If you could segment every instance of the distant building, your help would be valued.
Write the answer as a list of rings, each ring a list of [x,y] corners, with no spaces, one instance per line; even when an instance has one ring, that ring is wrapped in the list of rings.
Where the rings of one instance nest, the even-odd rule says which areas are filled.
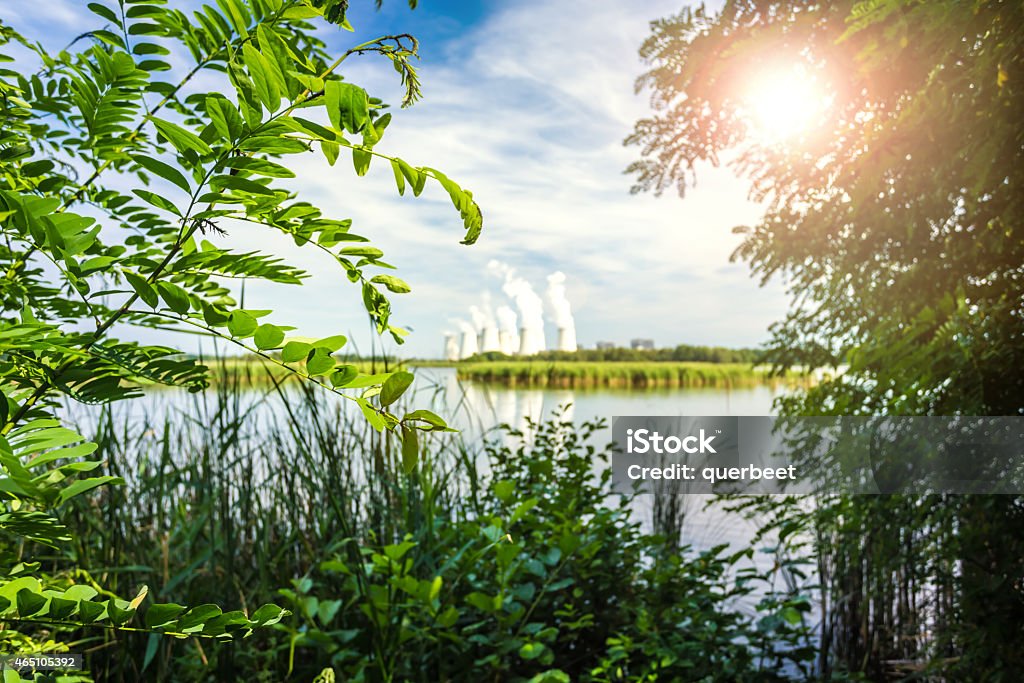
[[[630,348],[634,350],[654,350],[654,341],[650,339],[637,338],[630,341]]]
[[[598,350],[609,350],[617,348],[617,344],[615,342],[603,341],[597,341],[595,348]]]

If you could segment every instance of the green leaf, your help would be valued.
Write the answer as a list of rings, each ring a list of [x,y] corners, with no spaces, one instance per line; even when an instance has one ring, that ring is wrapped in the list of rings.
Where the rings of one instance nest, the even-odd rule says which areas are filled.
[[[105,19],[114,23],[118,26],[122,26],[122,22],[115,12],[109,8],[99,3],[94,2],[90,2],[87,6],[92,12]]]
[[[101,603],[93,602],[89,600],[80,600],[78,604],[79,619],[85,623],[90,623],[96,621],[103,615],[106,610],[105,604]]]
[[[145,615],[145,623],[148,628],[154,629],[167,627],[175,623],[179,615],[187,609],[184,606],[172,603],[164,604],[153,604],[147,611]]]
[[[323,13],[312,7],[304,5],[298,5],[287,8],[282,15],[283,19],[296,20],[308,19],[316,17],[322,17]]]
[[[374,409],[368,400],[360,398],[357,402],[366,419],[375,430],[379,432],[383,431],[385,424],[383,419],[378,411]]]
[[[161,641],[161,637],[155,633],[151,633],[147,639],[147,644],[144,656],[142,670],[143,672],[147,670],[157,654]]]
[[[781,611],[781,615],[784,620],[791,625],[799,624],[802,620],[802,615],[795,607],[787,606]]]
[[[202,632],[206,622],[222,614],[221,608],[214,604],[203,604],[190,609],[182,616],[178,620],[175,630],[186,633]]]
[[[330,166],[334,166],[340,154],[340,145],[335,142],[325,140],[321,142],[321,149]]]
[[[124,484],[124,480],[119,477],[106,475],[98,477],[79,479],[61,490],[58,496],[58,505],[76,496],[107,484]]]
[[[117,604],[116,599],[111,599],[107,601],[108,617],[113,624],[120,626],[127,624],[135,614],[135,608],[123,608]]]
[[[501,600],[500,596],[491,597],[479,592],[473,592],[466,596],[466,602],[481,611],[488,613],[493,613],[498,609],[497,604],[500,604]]]
[[[419,170],[414,168],[402,159],[395,159],[394,162],[398,164],[399,170],[412,187],[414,196],[419,196],[424,188],[426,181],[426,174]]]
[[[151,205],[160,209],[170,212],[179,217],[182,216],[181,212],[174,203],[150,191],[138,189],[132,189],[133,193]]]
[[[332,126],[338,130],[344,130],[354,134],[361,132],[369,120],[368,108],[369,104],[367,92],[356,85],[341,81],[332,80],[325,83],[325,96],[328,113]]]
[[[210,154],[212,150],[205,142],[193,133],[173,123],[152,116],[151,119],[161,135],[166,139],[181,153],[192,151],[204,155]]]
[[[397,160],[392,160],[391,164],[397,188],[400,195],[404,196],[406,186],[405,177]]]
[[[125,278],[134,290],[143,301],[152,308],[156,308],[159,303],[158,295],[155,289],[148,283],[146,279],[135,273],[124,271],[123,274]]]
[[[270,604],[264,604],[252,615],[251,620],[257,626],[268,626],[277,623],[284,617],[291,613],[276,605]]]
[[[281,359],[285,362],[297,362],[305,359],[312,348],[311,344],[305,342],[295,341],[289,341],[284,346],[281,353]]]
[[[43,609],[47,602],[46,597],[28,588],[23,588],[17,592],[16,600],[18,616],[22,618],[28,618],[36,615]]]
[[[412,420],[426,423],[431,426],[425,431],[456,431],[447,426],[445,420],[436,414],[428,410],[423,409],[419,409],[406,414],[402,421]]]
[[[253,335],[258,326],[257,320],[246,311],[236,310],[231,312],[228,323],[228,329],[232,336],[239,338],[245,338]]]
[[[191,307],[191,303],[188,292],[179,286],[168,282],[158,282],[156,286],[158,292],[160,296],[171,310],[181,315],[187,314]]]
[[[295,177],[295,173],[286,167],[276,163],[263,159],[245,156],[239,156],[235,157],[231,157],[223,162],[224,167],[232,168],[263,176],[282,178],[290,178]]]
[[[59,621],[66,620],[77,609],[78,601],[54,596],[50,598],[50,607],[47,615],[52,619]]]
[[[546,648],[545,645],[538,643],[526,643],[519,649],[519,656],[526,660],[531,660],[535,659],[543,654]]]
[[[268,60],[257,50],[250,43],[246,43],[242,49],[245,64],[253,81],[255,92],[268,111],[275,112],[280,105],[281,95],[278,85],[278,78]]]
[[[411,291],[411,289],[407,283],[399,278],[389,275],[377,275],[371,279],[371,282],[384,285],[389,291],[396,293],[407,293]]]
[[[373,155],[365,149],[360,147],[352,147],[353,166],[358,176],[364,176],[369,170]]]
[[[284,339],[285,334],[283,330],[276,326],[271,324],[261,324],[257,329],[254,336],[254,342],[258,349],[262,350],[278,348]]]
[[[206,111],[220,136],[227,141],[234,142],[244,133],[245,124],[236,107],[222,95],[211,95],[206,98]]]
[[[403,470],[407,473],[411,473],[415,468],[417,463],[419,450],[418,443],[418,430],[402,425],[402,460]]]
[[[368,247],[347,247],[342,249],[340,253],[343,255],[352,256],[356,256],[372,258],[379,258],[383,256],[383,252],[379,248]]]
[[[380,396],[380,402],[382,406],[388,406],[395,402],[406,391],[413,381],[415,377],[411,373],[404,371],[399,371],[392,374],[383,384]]]
[[[229,315],[224,309],[212,305],[205,301],[201,301],[203,316],[206,323],[212,327],[223,327],[230,319]]]
[[[335,360],[326,349],[320,348],[315,348],[312,354],[307,361],[306,367],[309,375],[316,376],[327,374],[337,365]]]
[[[357,367],[353,365],[343,365],[340,369],[332,373],[330,377],[330,380],[333,387],[344,387],[357,377],[359,373]]]
[[[506,503],[512,498],[515,488],[515,481],[506,479],[495,482],[493,486],[494,492],[496,496],[501,502]]]
[[[132,158],[136,163],[158,176],[176,185],[187,193],[191,193],[190,184],[182,173],[177,169],[167,164],[152,157],[140,155],[133,155]]]
[[[326,349],[329,353],[333,353],[344,347],[347,342],[347,337],[340,335],[335,335],[320,339],[312,343],[312,347]]]

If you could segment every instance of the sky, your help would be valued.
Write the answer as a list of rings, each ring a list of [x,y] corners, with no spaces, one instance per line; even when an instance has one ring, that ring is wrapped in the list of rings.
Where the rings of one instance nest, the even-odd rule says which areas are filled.
[[[403,356],[440,357],[444,331],[454,331],[487,291],[495,305],[508,302],[487,263],[495,259],[513,268],[543,296],[548,274],[563,271],[581,346],[651,337],[658,347],[683,343],[747,347],[767,341],[767,327],[786,312],[786,297],[779,282],[760,287],[744,263],[729,263],[739,239],[730,229],[758,221],[763,208],[748,199],[749,184],[725,168],[698,167],[697,186],[684,197],[629,194],[631,178],[622,172],[640,151],[622,144],[636,120],[650,113],[647,94],[635,94],[633,84],[644,68],[637,54],[651,20],[679,11],[679,0],[598,0],[424,1],[412,12],[402,0],[387,0],[378,12],[370,0],[354,0],[349,17],[357,32],[325,31],[322,36],[336,53],[381,33],[408,32],[420,39],[424,99],[409,109],[392,108],[394,119],[378,149],[416,164],[437,168],[473,192],[485,215],[484,232],[476,246],[461,246],[462,222],[444,192],[434,184],[419,198],[397,196],[390,166],[377,162],[365,178],[357,178],[345,156],[331,169],[320,155],[288,158],[298,176],[290,185],[329,216],[353,219],[353,231],[369,237],[412,288],[412,293],[393,296],[393,323],[413,330],[400,352]],[[363,353],[374,347],[395,350],[390,340],[372,340],[357,290],[324,255],[297,248],[288,240],[252,225],[231,227],[226,242],[239,249],[259,249],[280,255],[313,275],[300,288],[260,283],[246,284],[245,306],[274,309],[271,322],[296,326],[306,337],[348,332]],[[95,21],[76,0],[49,0],[46,12],[28,12],[23,0],[0,0],[0,17],[56,50]],[[368,55],[346,61],[344,77],[396,106],[403,89],[387,60]],[[555,329],[548,323],[547,342],[554,343]]]

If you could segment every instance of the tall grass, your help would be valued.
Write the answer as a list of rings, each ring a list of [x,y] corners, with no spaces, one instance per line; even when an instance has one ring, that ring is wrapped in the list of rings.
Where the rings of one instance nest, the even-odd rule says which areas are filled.
[[[614,388],[678,387],[687,388],[736,388],[749,387],[781,381],[769,376],[767,372],[745,363],[661,362],[589,362],[583,361],[557,362],[494,361],[460,363],[456,365],[458,378],[474,381],[496,383],[508,386],[575,388],[603,387]]]
[[[262,392],[251,378],[224,372],[224,380],[200,395],[157,392],[141,415],[107,407],[91,424],[108,471],[128,482],[78,503],[68,521],[77,531],[71,552],[76,564],[122,595],[148,584],[156,601],[247,610],[271,600],[295,612],[274,631],[262,630],[243,642],[225,643],[124,632],[83,632],[80,644],[96,680],[310,681],[323,667],[334,667],[345,680],[465,680],[485,674],[489,680],[511,680],[518,674],[564,667],[575,680],[616,680],[614,672],[673,662],[683,679],[735,680],[730,672],[770,672],[792,657],[806,636],[784,619],[767,631],[729,607],[761,577],[732,565],[747,555],[723,556],[725,546],[687,559],[678,544],[678,510],[662,515],[671,537],[642,535],[625,499],[613,503],[600,452],[585,442],[586,427],[558,422],[507,435],[505,445],[468,444],[458,435],[426,435],[417,468],[405,474],[397,442],[370,429],[358,412],[306,385],[271,383]],[[763,597],[764,614],[803,608],[793,595]],[[440,579],[441,592],[429,600],[421,593]],[[747,572],[742,586],[730,584],[735,571]],[[506,596],[507,607],[493,611],[495,596]],[[413,399],[418,408],[431,396],[422,390]],[[431,406],[449,416],[453,407]],[[511,493],[497,484],[514,481]]]
[[[458,437],[425,438],[423,466],[414,477],[402,475],[399,451],[391,436],[377,433],[342,400],[325,401],[323,393],[308,385],[253,379],[240,372],[223,371],[213,388],[197,396],[159,392],[150,398],[150,411],[132,417],[116,406],[104,409],[92,425],[109,473],[126,479],[126,486],[111,487],[76,508],[69,522],[79,529],[72,552],[79,563],[113,591],[126,595],[145,583],[153,588],[156,599],[190,605],[215,603],[226,609],[248,609],[268,600],[280,602],[278,590],[311,571],[337,539],[386,545],[433,523],[433,511],[459,516],[481,498],[474,490],[478,479],[469,451]],[[106,633],[89,640],[97,680],[191,679],[192,675],[180,667],[190,661],[209,673],[210,661],[216,661],[218,679],[233,680],[231,671],[273,669],[274,650],[266,633],[256,635],[262,646],[240,649],[198,641],[183,644],[166,638]],[[268,661],[236,661],[237,656],[262,657]]]

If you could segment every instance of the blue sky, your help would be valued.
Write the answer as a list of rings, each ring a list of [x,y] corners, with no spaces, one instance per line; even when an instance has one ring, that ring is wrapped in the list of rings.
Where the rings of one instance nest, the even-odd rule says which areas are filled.
[[[487,271],[493,258],[511,266],[542,295],[548,273],[563,270],[581,345],[649,336],[661,347],[680,343],[749,346],[765,341],[767,325],[783,316],[786,300],[780,284],[759,287],[743,263],[728,262],[738,240],[730,228],[758,220],[762,208],[747,200],[748,185],[726,169],[698,169],[698,186],[684,198],[629,195],[630,178],[621,172],[638,152],[621,144],[635,120],[649,112],[646,94],[634,95],[633,82],[643,69],[636,53],[651,20],[679,10],[679,2],[533,0],[456,2],[423,0],[414,12],[400,0],[387,0],[379,13],[369,0],[354,0],[350,18],[358,32],[324,32],[324,38],[337,50],[382,33],[409,32],[421,40],[424,99],[411,109],[397,111],[380,150],[441,170],[473,191],[485,214],[485,232],[476,246],[460,246],[461,222],[442,191],[434,187],[419,198],[397,196],[389,166],[375,166],[366,178],[357,178],[344,158],[332,169],[320,157],[297,160],[295,188],[334,217],[354,219],[354,230],[371,238],[412,287],[412,293],[394,297],[394,323],[414,329],[403,355],[438,356],[443,334],[489,291],[494,304],[505,303],[500,280]],[[275,309],[274,322],[297,325],[308,336],[350,331],[364,351],[371,344],[357,290],[317,254],[306,254],[281,238],[246,227],[231,231],[232,245],[275,252],[310,271],[314,277],[301,288],[257,284],[246,289],[248,307]],[[84,1],[50,0],[45,17],[20,0],[0,0],[3,18],[58,50],[85,25]],[[368,56],[346,62],[345,77],[388,101],[397,103],[401,90],[395,72],[381,59]]]

